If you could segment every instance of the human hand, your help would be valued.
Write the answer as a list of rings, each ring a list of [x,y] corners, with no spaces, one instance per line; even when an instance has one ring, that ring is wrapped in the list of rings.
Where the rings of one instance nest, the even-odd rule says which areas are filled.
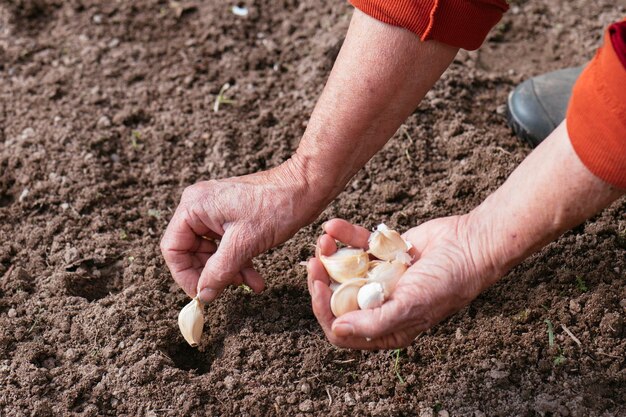
[[[474,227],[469,221],[470,215],[436,219],[409,230],[402,237],[413,245],[414,262],[400,279],[392,295],[380,308],[354,311],[336,319],[330,309],[330,300],[332,293],[329,287],[330,279],[319,259],[319,255],[329,255],[337,251],[336,240],[350,246],[367,249],[370,234],[368,230],[339,219],[332,220],[324,224],[325,234],[318,239],[316,257],[307,262],[308,286],[312,299],[313,311],[329,341],[340,347],[359,349],[388,349],[408,346],[421,333],[468,304],[484,289],[500,277],[503,271],[486,255],[490,253],[483,238],[473,236]]]
[[[275,169],[246,176],[199,182],[185,189],[180,202],[161,240],[161,251],[174,279],[190,297],[195,297],[198,293],[202,302],[207,303],[215,299],[228,284],[238,285],[245,283],[257,293],[264,289],[263,277],[253,268],[252,261],[253,257],[287,240],[301,227],[314,219],[322,208],[319,203],[312,202],[306,181],[289,161]]]

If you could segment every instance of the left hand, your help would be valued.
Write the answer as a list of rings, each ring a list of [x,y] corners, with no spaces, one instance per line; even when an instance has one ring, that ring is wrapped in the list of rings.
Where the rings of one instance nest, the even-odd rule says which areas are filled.
[[[334,253],[337,249],[335,239],[349,246],[367,249],[370,232],[366,229],[351,224],[344,220],[334,219],[324,225],[325,234],[318,239],[316,257],[308,261],[308,286],[312,299],[313,311],[329,341],[336,346],[355,349],[386,349],[406,347],[421,333],[462,308],[474,299],[480,292],[499,278],[502,272],[486,254],[493,253],[485,245],[484,239],[471,237],[470,215],[436,219],[409,230],[402,237],[413,244],[414,262],[400,279],[392,295],[380,308],[354,311],[336,319],[330,309],[330,300],[332,293],[329,287],[330,279],[318,257]]]

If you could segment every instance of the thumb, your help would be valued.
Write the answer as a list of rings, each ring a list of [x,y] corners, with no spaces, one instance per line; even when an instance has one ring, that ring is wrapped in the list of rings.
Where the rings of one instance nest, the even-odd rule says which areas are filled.
[[[360,310],[354,311],[343,315],[335,320],[332,325],[332,330],[335,335],[341,337],[348,337],[352,336],[376,339],[398,330],[403,324],[403,314],[398,314],[398,301],[391,299],[378,308],[374,309]]]
[[[208,303],[214,300],[221,292],[225,287],[232,283],[236,275],[245,267],[247,260],[246,251],[241,249],[241,241],[237,237],[237,231],[236,227],[230,227],[225,232],[215,253],[207,260],[199,279],[197,288],[200,300],[204,303]]]

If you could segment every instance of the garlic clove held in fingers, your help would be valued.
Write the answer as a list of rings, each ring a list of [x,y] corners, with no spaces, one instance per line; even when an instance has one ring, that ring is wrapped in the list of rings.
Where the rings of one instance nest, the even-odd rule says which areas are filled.
[[[357,301],[359,309],[372,309],[380,307],[384,302],[386,298],[385,293],[383,286],[380,282],[369,282],[361,287],[358,292],[357,297]]]
[[[344,281],[333,293],[330,302],[331,310],[335,317],[338,317],[349,312],[354,311],[359,309],[357,298],[358,293],[360,288],[367,283],[367,280],[362,278],[357,278]]]
[[[408,252],[411,247],[411,244],[405,241],[398,232],[390,229],[384,224],[380,224],[374,233],[372,233],[369,239],[369,248],[368,252],[377,258],[382,260],[389,261],[397,260],[409,265],[413,259]]]
[[[331,278],[337,282],[342,283],[351,278],[360,278],[364,277],[368,270],[369,256],[364,250],[355,248],[342,248],[333,254],[328,256],[320,256],[320,260]]]
[[[196,297],[180,311],[178,318],[178,322],[180,330],[184,338],[192,347],[196,347],[200,342],[203,330],[204,320],[203,306],[197,297]]]
[[[369,272],[367,276],[368,282],[375,282],[380,283],[384,291],[385,298],[389,297],[393,291],[398,281],[407,269],[407,265],[401,261],[395,260],[391,262],[373,262],[374,266]]]

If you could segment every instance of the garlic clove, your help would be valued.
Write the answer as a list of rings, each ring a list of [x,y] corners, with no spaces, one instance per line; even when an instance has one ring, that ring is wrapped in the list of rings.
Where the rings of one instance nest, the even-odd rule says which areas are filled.
[[[351,278],[360,278],[364,277],[368,270],[369,256],[364,250],[355,248],[342,248],[330,256],[320,256],[320,260],[331,278],[337,282],[342,283]]]
[[[200,342],[203,330],[204,321],[203,306],[197,297],[196,297],[181,310],[178,317],[178,322],[180,330],[184,338],[192,347],[196,347]]]
[[[341,284],[333,293],[331,297],[330,304],[331,310],[336,318],[349,312],[360,309],[357,300],[357,296],[360,288],[367,283],[367,280],[362,278],[357,278],[348,280]]]
[[[397,283],[407,269],[407,265],[400,261],[395,260],[391,262],[381,262],[375,263],[375,265],[369,272],[367,276],[368,282],[377,282],[381,284],[384,290],[384,294],[386,298],[392,293]]]
[[[369,282],[360,288],[357,295],[357,302],[360,309],[372,309],[380,307],[384,303],[385,299],[385,292],[382,283],[378,282]]]
[[[384,224],[380,224],[377,228],[375,232],[370,235],[369,241],[369,248],[368,252],[377,258],[386,261],[390,261],[397,260],[406,264],[411,264],[412,258],[407,252],[413,246],[404,240],[398,232],[390,229]]]

